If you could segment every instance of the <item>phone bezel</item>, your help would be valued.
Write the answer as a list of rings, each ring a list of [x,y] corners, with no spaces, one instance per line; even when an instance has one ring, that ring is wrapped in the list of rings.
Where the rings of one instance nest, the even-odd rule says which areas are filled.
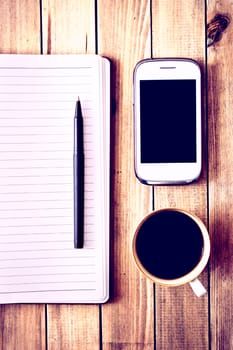
[[[134,147],[135,172],[137,177],[142,183],[149,184],[172,184],[189,183],[195,180],[200,176],[202,164],[202,152],[201,148],[202,138],[201,111],[201,71],[199,66],[196,61],[189,59],[177,59],[148,59],[140,61],[136,66],[134,72],[134,79],[133,83],[134,87]],[[140,80],[161,80],[192,79],[196,79],[196,150],[197,160],[193,163],[141,163],[140,124]]]

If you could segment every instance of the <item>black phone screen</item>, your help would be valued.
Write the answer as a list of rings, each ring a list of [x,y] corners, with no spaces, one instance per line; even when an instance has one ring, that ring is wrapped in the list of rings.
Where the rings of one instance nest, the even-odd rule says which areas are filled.
[[[187,79],[183,80],[140,80],[140,113],[141,163],[191,163],[196,162],[196,79]]]

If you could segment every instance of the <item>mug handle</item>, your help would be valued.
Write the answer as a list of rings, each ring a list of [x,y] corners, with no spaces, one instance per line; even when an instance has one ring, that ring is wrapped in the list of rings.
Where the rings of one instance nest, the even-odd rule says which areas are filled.
[[[196,296],[200,297],[204,295],[207,291],[200,281],[197,278],[192,281],[190,282],[189,283],[193,291],[196,295]]]

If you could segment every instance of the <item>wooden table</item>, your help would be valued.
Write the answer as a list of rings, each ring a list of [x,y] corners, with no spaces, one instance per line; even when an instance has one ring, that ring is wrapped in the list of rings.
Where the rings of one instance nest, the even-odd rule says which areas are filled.
[[[111,120],[112,153],[111,159],[111,300],[104,305],[2,305],[0,312],[0,344],[2,350],[73,349],[112,349],[116,350],[143,349],[184,349],[193,350],[213,349],[228,350],[233,349],[233,136],[233,29],[231,22],[218,42],[206,49],[206,24],[218,13],[233,14],[233,3],[229,0],[209,0],[207,7],[204,0],[69,0],[0,0],[0,47],[1,53],[97,53],[109,57],[112,62],[112,95],[115,107]],[[135,178],[133,162],[132,74],[136,61],[146,57],[190,57],[200,62],[203,74],[203,136],[204,154],[203,171],[199,182],[185,186],[163,186],[151,187],[140,184]],[[208,294],[201,298],[195,297],[188,285],[169,289],[155,286],[138,272],[132,259],[131,242],[135,228],[144,215],[156,208],[162,208],[167,206],[184,208],[198,215],[208,226],[211,237],[211,257],[209,266],[201,276],[202,283],[208,288]]]

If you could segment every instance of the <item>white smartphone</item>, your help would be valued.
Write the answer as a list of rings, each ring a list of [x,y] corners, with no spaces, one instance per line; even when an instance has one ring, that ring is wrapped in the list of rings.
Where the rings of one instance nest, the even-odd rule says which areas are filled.
[[[190,59],[178,59],[148,59],[140,61],[136,66],[134,72],[134,101],[135,171],[136,175],[141,182],[147,184],[179,184],[192,182],[198,178],[201,172],[202,155],[201,144],[201,73],[199,65],[194,61]]]

